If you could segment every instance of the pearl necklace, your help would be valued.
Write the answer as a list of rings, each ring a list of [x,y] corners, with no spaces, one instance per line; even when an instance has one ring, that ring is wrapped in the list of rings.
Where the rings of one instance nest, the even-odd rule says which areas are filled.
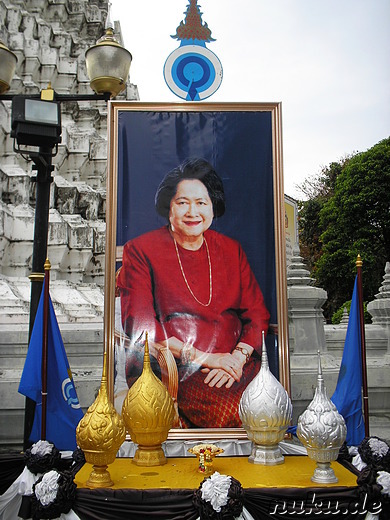
[[[191,289],[188,282],[186,277],[184,271],[181,261],[178,248],[177,243],[174,237],[172,235],[174,242],[175,248],[181,272],[186,285],[190,293],[197,303],[207,308],[210,304],[212,299],[212,269],[210,255],[208,245],[205,237],[204,237],[204,242],[206,246],[208,260],[209,266],[209,299],[207,303],[201,302],[195,295]]]

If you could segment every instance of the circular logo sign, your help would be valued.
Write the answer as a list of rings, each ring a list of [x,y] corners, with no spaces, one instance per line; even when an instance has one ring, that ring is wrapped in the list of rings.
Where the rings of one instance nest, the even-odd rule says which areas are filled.
[[[168,57],[164,66],[164,75],[166,83],[172,92],[179,97],[188,101],[201,101],[211,96],[219,87],[222,81],[222,66],[217,56],[211,51],[205,47],[197,45],[184,45],[173,51]]]

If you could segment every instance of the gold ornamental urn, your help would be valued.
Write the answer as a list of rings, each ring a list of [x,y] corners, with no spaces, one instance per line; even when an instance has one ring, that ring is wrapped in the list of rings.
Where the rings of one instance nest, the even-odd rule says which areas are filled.
[[[151,368],[147,333],[146,335],[145,348],[142,374],[128,391],[122,407],[122,418],[133,442],[139,445],[132,461],[139,466],[158,466],[166,463],[166,458],[161,446],[167,438],[169,430],[172,426],[175,413],[173,401],[166,388],[153,372]]]
[[[108,398],[107,377],[107,368],[106,353],[104,353],[103,370],[101,384],[98,395],[94,402],[88,409],[86,413],[79,423],[76,429],[76,440],[78,445],[82,450],[85,456],[86,462],[93,464],[93,469],[86,483],[87,486],[93,488],[103,488],[112,486],[114,484],[106,467],[115,461],[116,455],[118,450],[126,438],[126,431],[125,426],[121,418]]]

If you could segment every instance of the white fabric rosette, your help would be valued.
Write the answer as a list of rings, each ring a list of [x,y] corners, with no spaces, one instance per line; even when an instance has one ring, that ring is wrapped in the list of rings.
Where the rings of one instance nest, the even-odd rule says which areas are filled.
[[[36,485],[35,490],[35,496],[40,502],[43,506],[47,506],[54,502],[56,498],[59,487],[58,480],[60,475],[57,471],[53,470],[44,474],[41,481]],[[53,520],[80,520],[77,514],[72,510],[67,513],[62,513],[58,518]]]
[[[20,475],[0,497],[0,518],[3,520],[14,520],[19,518],[18,514],[22,501],[22,497],[32,495],[32,490],[33,486],[42,474],[33,474],[26,466]],[[30,449],[32,455],[37,457],[41,456],[42,457],[51,453],[53,448],[53,445],[47,441],[38,440]]]
[[[213,508],[216,512],[220,512],[222,507],[226,505],[228,501],[228,492],[230,487],[231,481],[231,476],[220,475],[217,471],[211,477],[204,482],[201,487],[202,495],[201,495],[203,500],[210,502]]]
[[[381,493],[390,497],[390,473],[389,473],[385,471],[378,471],[377,482],[378,484],[382,486],[382,488]]]
[[[48,505],[56,498],[58,490],[58,479],[59,475],[55,470],[51,470],[45,473],[32,473],[26,466],[20,475],[0,497],[0,520],[14,520],[19,519],[19,512],[23,496],[33,496],[33,487],[42,476],[42,483],[38,483],[35,490],[35,495],[42,505]],[[58,451],[53,444],[45,440],[40,440],[34,443],[28,451],[32,459],[38,460],[45,457],[49,459],[54,450]],[[61,514],[58,518],[61,520],[80,520],[78,516],[71,509],[67,514]]]
[[[362,459],[359,453],[353,457],[352,462],[353,466],[359,471],[362,471],[367,465]]]
[[[232,484],[232,478],[233,477],[219,474],[219,472],[214,472],[211,476],[204,481],[200,487],[201,499],[210,504],[216,513],[220,513],[223,507],[227,505],[229,501],[229,491]],[[242,512],[239,516],[235,517],[235,520],[255,520],[245,507],[242,507]],[[197,520],[201,520],[199,516]],[[235,482],[239,484],[236,480]]]

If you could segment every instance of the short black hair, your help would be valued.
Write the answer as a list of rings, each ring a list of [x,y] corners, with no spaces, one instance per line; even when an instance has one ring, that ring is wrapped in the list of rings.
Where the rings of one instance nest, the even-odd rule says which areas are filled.
[[[212,203],[214,216],[215,218],[220,217],[225,213],[225,197],[222,179],[218,175],[210,163],[204,159],[198,158],[191,158],[186,160],[167,174],[163,179],[158,188],[155,197],[155,206],[158,214],[169,220],[170,203],[177,191],[178,184],[183,180],[198,180],[202,182],[206,188]]]

